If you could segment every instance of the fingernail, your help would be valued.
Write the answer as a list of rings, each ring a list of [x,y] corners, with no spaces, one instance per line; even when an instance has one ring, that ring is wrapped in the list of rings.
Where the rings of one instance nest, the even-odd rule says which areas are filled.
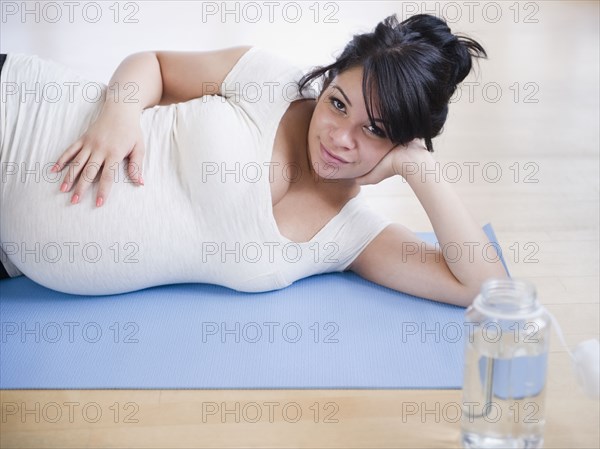
[[[72,204],[76,204],[77,203],[79,199],[79,195],[78,194],[74,194],[71,201]]]
[[[66,192],[68,188],[68,184],[66,182],[62,182],[64,183],[61,185],[60,191],[62,192]]]
[[[103,198],[102,197],[98,197],[96,202],[96,206],[98,207],[102,206],[103,202]]]
[[[140,175],[139,179],[139,183],[142,185],[144,185],[144,181],[142,176]]]
[[[51,169],[51,172],[53,172],[57,171],[57,166],[58,165],[54,164]]]

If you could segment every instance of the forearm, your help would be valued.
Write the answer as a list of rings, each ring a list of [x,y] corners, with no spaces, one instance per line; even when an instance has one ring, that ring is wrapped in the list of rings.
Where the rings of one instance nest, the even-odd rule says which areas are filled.
[[[107,94],[103,108],[103,112],[108,111],[112,113],[140,114],[145,109],[159,104],[162,97],[163,87],[160,65],[155,52],[143,52],[130,55],[121,62],[109,82]]]
[[[471,215],[451,184],[444,180],[442,176],[434,176],[440,172],[435,160],[429,152],[423,152],[409,174],[404,176],[426,212],[431,222],[447,266],[460,283],[477,291],[484,280],[490,277],[506,277],[506,272],[501,261],[489,243],[489,239]]]

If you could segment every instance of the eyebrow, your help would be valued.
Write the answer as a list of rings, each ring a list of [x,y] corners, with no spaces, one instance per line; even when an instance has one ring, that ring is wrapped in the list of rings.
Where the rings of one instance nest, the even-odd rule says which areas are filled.
[[[338,86],[334,84],[333,83],[333,88],[338,89],[341,94],[349,105],[352,107],[352,104],[342,89]]]
[[[332,88],[334,88],[338,90],[344,98],[349,105],[351,108],[352,106],[352,104],[349,99],[341,88],[337,85],[333,83],[332,84]],[[384,120],[383,120],[379,118],[374,118],[373,120],[374,122],[378,122],[385,123]]]

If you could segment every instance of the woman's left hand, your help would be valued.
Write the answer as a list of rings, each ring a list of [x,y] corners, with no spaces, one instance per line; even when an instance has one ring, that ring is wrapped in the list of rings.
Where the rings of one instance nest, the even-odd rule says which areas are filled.
[[[362,185],[376,184],[390,177],[397,175],[404,176],[416,172],[419,168],[418,164],[422,161],[424,156],[428,157],[430,155],[421,139],[415,139],[406,145],[396,147],[389,151],[371,171],[360,177],[356,178],[357,182]]]

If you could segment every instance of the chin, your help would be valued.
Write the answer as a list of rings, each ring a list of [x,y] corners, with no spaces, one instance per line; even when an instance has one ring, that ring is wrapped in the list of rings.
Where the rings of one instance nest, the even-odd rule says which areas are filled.
[[[320,165],[316,171],[319,177],[326,179],[342,179],[341,171],[338,167],[332,166]]]

